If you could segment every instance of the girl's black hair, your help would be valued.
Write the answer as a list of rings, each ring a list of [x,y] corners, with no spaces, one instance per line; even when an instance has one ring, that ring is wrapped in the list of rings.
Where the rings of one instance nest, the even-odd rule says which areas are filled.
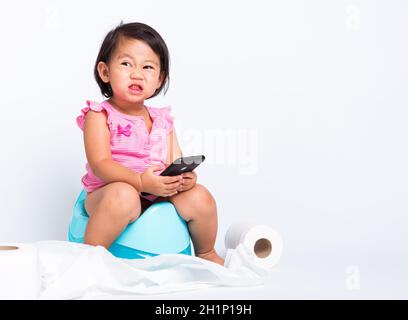
[[[143,41],[148,44],[151,48],[160,58],[160,75],[163,80],[161,85],[150,98],[154,97],[164,90],[164,94],[166,93],[169,85],[169,54],[168,49],[164,41],[158,32],[148,25],[141,23],[129,23],[123,24],[121,21],[120,25],[115,28],[108,33],[103,41],[96,60],[94,68],[94,76],[103,95],[108,98],[112,97],[113,95],[112,89],[109,83],[103,82],[99,75],[97,68],[98,64],[102,61],[108,64],[114,52],[121,37],[131,38]]]

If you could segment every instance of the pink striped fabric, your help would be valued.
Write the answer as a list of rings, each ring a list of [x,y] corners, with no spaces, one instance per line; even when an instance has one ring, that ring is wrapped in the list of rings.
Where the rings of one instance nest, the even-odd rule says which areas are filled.
[[[162,108],[146,107],[153,121],[151,132],[148,133],[143,116],[133,116],[122,113],[117,110],[106,100],[100,103],[91,101],[87,101],[87,106],[81,110],[81,114],[76,118],[79,128],[84,129],[85,116],[89,110],[100,112],[104,110],[107,115],[107,122],[110,132],[110,142],[112,159],[127,168],[140,173],[144,172],[149,166],[156,165],[160,165],[162,168],[154,173],[158,174],[165,169],[165,163],[167,156],[167,136],[173,129],[173,118],[170,114],[171,108],[170,106]],[[94,175],[88,163],[86,165],[86,173],[82,178],[82,183],[86,192],[91,192],[107,184],[95,175]],[[157,196],[146,196],[147,199],[154,200]]]

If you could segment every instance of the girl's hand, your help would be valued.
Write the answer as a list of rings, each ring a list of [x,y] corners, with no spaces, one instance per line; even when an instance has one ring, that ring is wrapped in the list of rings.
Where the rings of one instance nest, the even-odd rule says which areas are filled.
[[[180,192],[189,190],[195,186],[197,180],[197,176],[195,172],[193,171],[191,172],[186,172],[182,174],[181,173],[182,179],[182,183],[179,189],[177,190]]]
[[[141,192],[146,192],[158,196],[166,197],[171,196],[177,194],[183,180],[181,175],[175,176],[165,176],[155,175],[153,172],[161,168],[158,164],[145,169],[147,170],[141,174]]]

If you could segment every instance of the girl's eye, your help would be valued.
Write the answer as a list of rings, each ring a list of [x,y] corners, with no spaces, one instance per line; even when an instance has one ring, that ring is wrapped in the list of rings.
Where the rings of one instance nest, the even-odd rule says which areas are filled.
[[[149,68],[154,69],[152,66],[148,65],[143,67],[145,68]]]
[[[128,62],[122,62],[121,65],[128,66],[130,66],[130,63]]]

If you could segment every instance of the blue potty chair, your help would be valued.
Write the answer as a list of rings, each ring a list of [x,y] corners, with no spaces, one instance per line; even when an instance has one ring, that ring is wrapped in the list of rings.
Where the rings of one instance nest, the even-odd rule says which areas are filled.
[[[181,218],[173,204],[169,202],[161,202],[152,205],[135,221],[127,226],[121,234],[112,244],[108,250],[117,257],[131,259],[151,257],[161,254],[170,253],[174,254],[177,253],[191,255],[190,237],[186,222]],[[89,218],[85,208],[86,191],[82,190],[75,204],[71,220],[68,231],[68,240],[72,242],[83,243],[87,223]]]

